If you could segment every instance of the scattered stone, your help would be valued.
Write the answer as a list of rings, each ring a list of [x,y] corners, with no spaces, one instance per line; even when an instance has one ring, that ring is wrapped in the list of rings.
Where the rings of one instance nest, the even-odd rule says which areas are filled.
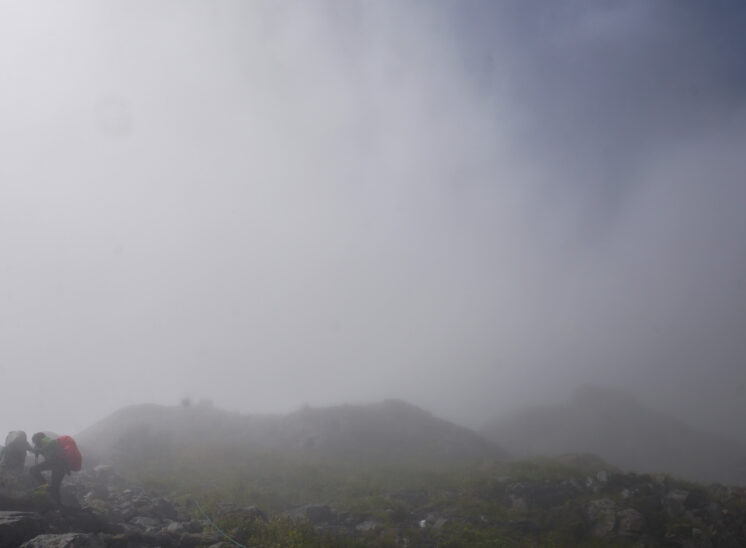
[[[265,522],[267,521],[266,515],[257,506],[242,506],[235,504],[222,504],[218,506],[217,517],[228,519],[232,521],[253,521],[257,520]]]
[[[428,493],[423,490],[401,490],[399,491],[391,492],[386,495],[389,499],[400,501],[411,506],[419,506],[427,503],[428,499]]]
[[[746,500],[736,487],[713,486],[705,489],[694,486],[683,489],[676,480],[663,477],[657,481],[648,476],[595,469],[591,475],[566,478],[511,481],[506,478],[486,488],[466,495],[480,497],[502,507],[507,516],[497,523],[494,515],[458,516],[450,514],[448,505],[431,504],[433,499],[446,500],[459,492],[395,491],[385,495],[390,500],[385,521],[386,534],[395,528],[399,547],[408,544],[405,535],[414,528],[423,529],[424,538],[447,537],[451,523],[464,524],[471,528],[500,527],[513,534],[540,539],[555,526],[561,526],[581,543],[593,536],[603,542],[620,542],[638,546],[733,546],[746,545],[746,522],[741,511]],[[32,497],[20,477],[0,475],[0,507],[9,510],[0,512],[0,547],[59,548],[232,547],[207,520],[199,519],[189,496],[180,494],[178,507],[168,499],[127,484],[111,467],[105,466],[71,475],[64,483],[68,494],[77,503],[61,509]],[[307,522],[321,535],[372,538],[385,527],[369,515],[338,511],[328,504],[310,504],[288,512],[284,515]],[[210,518],[232,524],[225,531],[236,538],[249,538],[253,529],[251,522],[267,522],[267,516],[256,506],[220,503],[210,507]],[[658,538],[661,525],[665,525],[666,538]],[[595,492],[599,498],[582,505]]]
[[[149,532],[152,532],[156,530],[160,527],[161,523],[158,519],[148,516],[138,516],[128,521],[129,523]]]
[[[40,535],[22,544],[19,548],[106,548],[103,542],[96,534],[72,533],[65,533],[63,534],[48,534]]]
[[[626,508],[619,511],[616,516],[617,524],[617,532],[621,535],[629,536],[641,533],[644,527],[644,519],[641,513],[634,509],[630,508]]]
[[[0,511],[0,540],[3,546],[18,546],[25,541],[45,532],[46,527],[41,515],[33,512],[11,511]]]
[[[332,521],[334,517],[332,510],[328,505],[309,505],[305,507],[304,516],[314,524],[318,524]]]
[[[359,532],[364,533],[374,530],[378,528],[378,523],[372,520],[366,520],[356,525],[355,530]]]
[[[437,530],[440,529],[449,521],[448,518],[442,517],[436,520],[433,525],[433,528]]]
[[[663,501],[664,509],[667,515],[672,518],[682,515],[685,510],[685,504],[689,495],[688,491],[681,489],[673,489],[667,493]]]
[[[617,508],[615,503],[611,499],[605,498],[594,500],[588,503],[587,512],[587,516],[591,525],[591,531],[594,536],[603,537],[608,535],[613,532],[616,524],[616,518]]]
[[[93,471],[98,481],[105,481],[110,479],[115,476],[114,467],[110,465],[102,464],[94,467]]]
[[[163,530],[168,533],[183,533],[186,529],[183,523],[173,521],[168,524]]]
[[[514,495],[510,495],[511,505],[512,510],[522,511],[527,510],[528,506],[525,499]]]

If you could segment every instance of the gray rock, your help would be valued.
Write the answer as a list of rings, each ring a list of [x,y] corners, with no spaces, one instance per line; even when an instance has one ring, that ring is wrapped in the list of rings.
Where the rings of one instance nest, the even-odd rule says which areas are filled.
[[[0,546],[18,546],[27,540],[29,540],[45,532],[45,526],[44,522],[39,514],[31,512],[9,511],[0,511]]]
[[[161,524],[160,520],[149,516],[138,516],[128,521],[130,524],[135,526],[143,530],[150,532],[160,528]]]
[[[540,481],[541,482],[520,483],[510,487],[508,493],[511,500],[511,506],[515,509],[547,509],[562,504],[577,493],[577,489],[569,482],[562,482]]]
[[[97,481],[105,481],[110,479],[114,477],[114,468],[110,465],[103,464],[95,466],[93,470],[95,477]]]
[[[512,510],[522,511],[527,509],[528,505],[525,498],[513,495],[510,495],[511,506]]]
[[[441,517],[435,521],[433,525],[433,529],[437,530],[442,528],[449,520],[447,518]]]
[[[182,522],[171,522],[165,527],[162,529],[167,533],[180,533],[186,531],[186,527]]]
[[[123,521],[129,521],[138,515],[137,509],[130,503],[127,503],[115,509],[120,516]]]
[[[166,499],[159,497],[148,502],[146,505],[150,510],[149,514],[156,515],[161,518],[173,520],[177,519],[177,512],[174,506]]]
[[[367,532],[372,531],[378,528],[378,523],[372,520],[367,520],[360,523],[355,527],[356,531],[363,533]]]
[[[428,493],[423,490],[401,490],[388,493],[386,496],[390,499],[401,501],[411,506],[419,506],[427,503],[428,499]]]
[[[717,483],[710,485],[709,490],[711,496],[724,498],[730,496],[732,492],[731,488],[721,484]]]
[[[592,535],[599,537],[603,537],[608,535],[613,532],[616,524],[616,520],[617,508],[615,503],[611,499],[605,498],[594,500],[589,502],[587,508],[587,516],[590,523]]]
[[[249,522],[258,520],[266,522],[267,520],[266,515],[257,506],[241,506],[233,504],[224,504],[219,506],[216,515],[216,517],[223,519],[227,519],[234,522]],[[296,517],[306,517],[301,508],[301,514]]]
[[[86,495],[86,497],[96,498],[102,500],[108,500],[109,496],[109,491],[108,487],[104,484],[97,484],[99,483],[93,485],[92,489]]]
[[[198,534],[198,533],[202,532],[205,528],[210,526],[210,524],[204,520],[192,520],[184,523],[185,529],[190,533]]]
[[[617,512],[617,532],[621,535],[637,535],[644,529],[644,519],[641,513],[634,509],[630,508],[626,508]]]
[[[681,489],[672,489],[665,495],[663,502],[664,509],[667,515],[672,518],[677,517],[683,514],[685,510],[685,506],[684,505],[689,495],[688,491]]]
[[[60,492],[62,505],[68,508],[74,508],[79,509],[81,506],[80,501],[83,497],[83,494],[79,492],[78,486],[66,484],[62,484]]]
[[[666,494],[666,499],[672,501],[679,503],[683,505],[689,496],[689,492],[685,490],[681,489],[673,489]]]
[[[105,548],[103,541],[93,534],[75,533],[66,533],[64,534],[48,534],[40,535],[22,544],[19,548]]]
[[[304,513],[306,518],[314,524],[324,523],[329,522],[334,520],[334,514],[331,508],[327,505],[309,505],[305,507]]]
[[[211,546],[225,541],[224,537],[215,532],[203,532],[205,533],[193,534],[183,534],[180,538],[180,545],[185,546]]]

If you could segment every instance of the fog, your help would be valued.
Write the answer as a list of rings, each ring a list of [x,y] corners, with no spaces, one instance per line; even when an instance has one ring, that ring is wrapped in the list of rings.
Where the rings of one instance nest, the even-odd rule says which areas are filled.
[[[146,402],[174,404],[187,397],[244,413],[284,413],[300,407],[400,398],[470,427],[522,405],[563,400],[581,383],[620,387],[697,426],[741,436],[746,407],[746,56],[746,7],[716,2],[294,2],[126,1],[0,2],[0,428],[76,433],[124,405]]]

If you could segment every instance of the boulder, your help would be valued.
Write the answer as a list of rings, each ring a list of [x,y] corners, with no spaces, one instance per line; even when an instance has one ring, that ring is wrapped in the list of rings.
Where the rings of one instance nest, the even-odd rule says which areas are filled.
[[[225,503],[218,506],[215,517],[219,519],[227,519],[234,522],[242,522],[261,521],[266,522],[268,517],[257,507],[253,505],[249,506],[242,506],[235,504],[227,504]]]
[[[40,535],[22,544],[19,548],[105,548],[104,542],[97,536],[93,534],[75,533],[67,533],[63,534],[46,534]]]
[[[509,484],[506,489],[507,498],[506,503],[512,508],[516,510],[535,509],[546,509],[563,504],[567,500],[576,494],[578,490],[576,486],[569,482],[560,483],[547,481],[542,482],[520,483]]]
[[[683,514],[685,510],[685,504],[689,496],[689,492],[682,489],[673,489],[668,491],[664,498],[663,503],[664,509],[669,518],[674,518]]]
[[[628,536],[640,534],[644,527],[644,519],[641,513],[634,509],[630,508],[626,508],[619,511],[616,516],[617,520],[617,532],[621,535]]]
[[[62,505],[68,508],[80,508],[81,506],[80,501],[84,495],[79,485],[62,484],[60,492]]]
[[[332,509],[327,505],[322,504],[320,505],[309,505],[305,507],[305,517],[315,524],[329,522],[334,520],[334,515]]]
[[[19,546],[25,541],[33,538],[45,532],[46,527],[42,518],[38,513],[17,511],[0,511],[0,546]]]
[[[617,508],[615,503],[611,499],[606,498],[594,500],[589,502],[587,508],[587,516],[590,523],[590,529],[593,535],[599,537],[603,537],[608,535],[613,532],[616,525],[617,513]]]
[[[180,522],[173,521],[163,528],[163,532],[173,534],[177,534],[185,532],[186,528],[184,524]]]
[[[108,481],[116,476],[113,466],[104,464],[94,466],[93,472],[95,476],[98,481]]]
[[[155,532],[161,528],[161,524],[160,520],[150,516],[138,516],[128,521],[129,523],[147,532]]]
[[[372,520],[366,520],[356,525],[355,530],[361,533],[364,533],[376,530],[378,527],[378,523]]]
[[[293,510],[285,514],[293,520],[308,520],[315,526],[337,521],[337,516],[333,509],[329,506],[325,504],[311,504]]]

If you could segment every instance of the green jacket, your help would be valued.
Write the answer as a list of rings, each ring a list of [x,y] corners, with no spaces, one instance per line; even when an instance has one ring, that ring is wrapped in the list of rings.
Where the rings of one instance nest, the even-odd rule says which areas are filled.
[[[48,461],[58,459],[64,459],[64,454],[61,446],[57,440],[46,436],[35,445],[34,450],[35,454],[40,454]]]

